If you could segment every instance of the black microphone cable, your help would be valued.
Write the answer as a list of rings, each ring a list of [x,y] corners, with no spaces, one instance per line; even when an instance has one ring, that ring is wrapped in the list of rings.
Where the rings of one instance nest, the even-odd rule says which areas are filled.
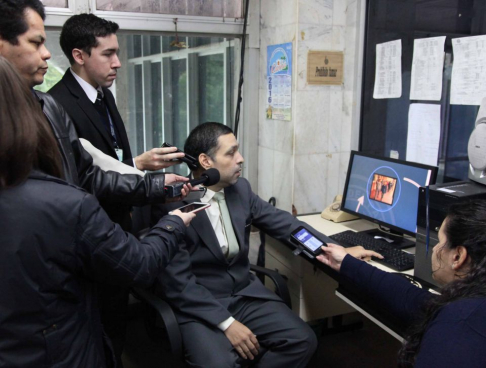
[[[234,134],[237,139],[239,125],[241,104],[242,100],[242,88],[244,81],[244,63],[246,43],[246,32],[250,0],[246,0],[245,9],[243,31],[242,35],[241,50],[241,54],[240,59],[241,57],[240,73],[238,89],[238,95],[235,116]]]

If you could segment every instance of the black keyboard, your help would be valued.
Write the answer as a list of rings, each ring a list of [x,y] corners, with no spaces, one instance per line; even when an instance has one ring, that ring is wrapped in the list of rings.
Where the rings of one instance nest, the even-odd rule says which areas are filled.
[[[330,236],[330,238],[336,241],[341,245],[346,248],[360,245],[364,247],[365,249],[374,251],[381,254],[385,259],[380,259],[372,256],[373,260],[397,271],[404,271],[413,268],[415,256],[402,250],[394,248],[384,240],[376,239],[374,237],[364,233],[359,233],[349,230]]]

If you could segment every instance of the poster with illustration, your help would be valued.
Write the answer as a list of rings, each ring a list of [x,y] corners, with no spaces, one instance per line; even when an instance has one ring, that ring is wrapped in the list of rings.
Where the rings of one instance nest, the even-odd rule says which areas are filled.
[[[284,44],[268,46],[267,49],[267,101],[266,114],[268,119],[291,121],[292,97],[292,43],[286,43]]]

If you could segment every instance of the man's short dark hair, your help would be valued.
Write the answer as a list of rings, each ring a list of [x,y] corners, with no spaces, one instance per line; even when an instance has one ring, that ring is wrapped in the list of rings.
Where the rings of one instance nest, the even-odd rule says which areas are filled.
[[[218,140],[220,136],[233,133],[231,128],[223,124],[215,122],[206,122],[193,129],[186,140],[184,147],[184,152],[198,159],[200,154],[204,153],[214,159],[214,155],[218,148],[219,147]],[[197,165],[200,167],[199,160]]]
[[[13,45],[18,45],[18,36],[23,34],[28,31],[29,27],[25,19],[25,12],[28,7],[39,14],[43,21],[45,20],[45,13],[43,3],[39,0],[0,0],[0,37]]]
[[[69,60],[70,64],[74,65],[74,59],[72,55],[72,50],[76,48],[82,50],[91,56],[91,51],[93,47],[97,47],[98,45],[97,37],[106,37],[112,34],[116,34],[119,27],[117,23],[100,18],[92,14],[80,14],[73,16],[66,21],[62,28],[60,39],[60,44],[64,53]]]

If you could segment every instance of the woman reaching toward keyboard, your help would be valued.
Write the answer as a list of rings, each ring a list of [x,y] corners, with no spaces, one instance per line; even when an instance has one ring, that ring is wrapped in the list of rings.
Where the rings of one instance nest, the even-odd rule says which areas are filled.
[[[408,335],[399,354],[398,367],[486,367],[486,201],[458,204],[451,207],[439,231],[439,242],[432,250],[432,277],[442,285],[441,295],[436,295],[415,286],[399,276],[387,273],[347,255],[343,247],[331,244],[327,247],[323,247],[324,253],[317,257],[319,261],[340,272],[342,276],[360,288],[406,323],[409,327]]]

